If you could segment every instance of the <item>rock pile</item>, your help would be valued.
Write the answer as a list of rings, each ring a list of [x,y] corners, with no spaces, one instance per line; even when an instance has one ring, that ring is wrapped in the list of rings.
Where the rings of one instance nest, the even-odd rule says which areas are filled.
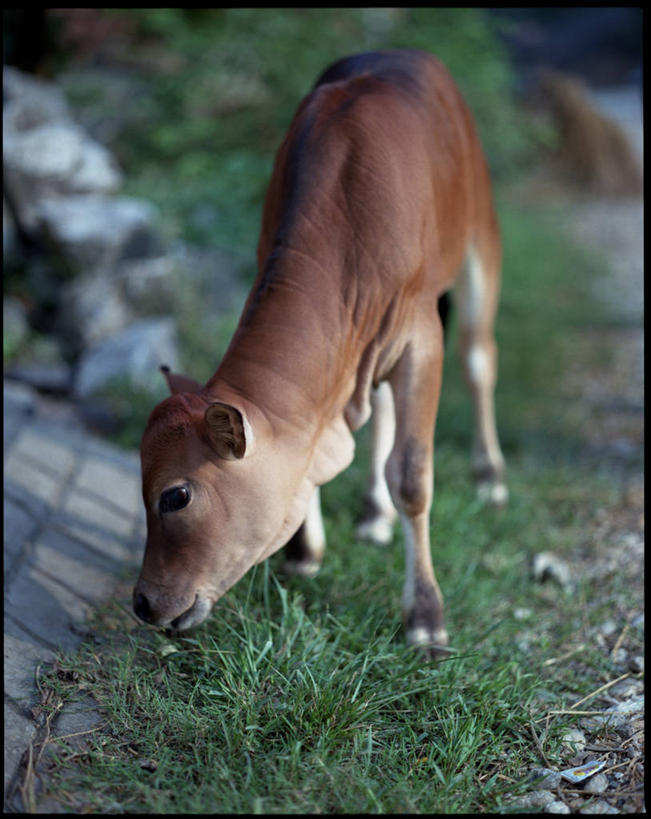
[[[6,66],[3,70],[3,160],[4,182],[3,213],[4,261],[13,283],[12,295],[3,302],[5,375],[26,382],[43,391],[68,394],[78,401],[88,401],[115,377],[124,377],[145,390],[160,383],[159,364],[178,365],[177,331],[173,315],[182,282],[208,270],[212,287],[221,287],[217,310],[231,310],[241,297],[233,281],[233,265],[221,257],[206,259],[206,252],[184,246],[166,247],[157,226],[157,210],[149,201],[118,195],[124,177],[110,152],[75,122],[61,88]]]

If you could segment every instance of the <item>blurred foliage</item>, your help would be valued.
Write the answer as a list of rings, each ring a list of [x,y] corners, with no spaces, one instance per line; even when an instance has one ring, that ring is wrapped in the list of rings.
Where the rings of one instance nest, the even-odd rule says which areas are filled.
[[[79,110],[92,108],[95,123],[102,121],[101,105],[106,102],[105,120],[110,119],[111,145],[126,172],[128,192],[152,198],[161,207],[169,232],[194,242],[217,245],[241,251],[253,266],[261,205],[276,150],[298,104],[326,65],[356,51],[396,47],[422,48],[438,55],[456,78],[476,117],[493,172],[502,178],[522,165],[532,144],[532,127],[513,103],[511,71],[489,16],[481,9],[384,8],[366,9],[236,9],[165,9],[57,10],[61,39],[69,44],[68,57],[80,52],[88,65],[88,42],[97,39],[95,62],[113,67],[116,85],[123,81],[123,91],[112,97],[106,73],[79,73],[79,64],[67,74],[66,89]]]

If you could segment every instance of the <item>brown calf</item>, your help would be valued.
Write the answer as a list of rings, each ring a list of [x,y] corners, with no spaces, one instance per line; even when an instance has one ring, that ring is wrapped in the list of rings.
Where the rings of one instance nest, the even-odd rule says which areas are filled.
[[[407,549],[403,612],[408,641],[436,653],[447,644],[442,598],[430,557],[429,516],[433,492],[433,437],[443,366],[442,326],[437,309],[438,298],[454,287],[459,314],[461,356],[476,409],[474,466],[482,496],[499,504],[507,498],[493,409],[496,356],[493,329],[499,286],[500,244],[487,168],[469,110],[446,69],[432,56],[415,50],[363,54],[340,61],[327,70],[301,104],[279,150],[265,202],[258,252],[259,272],[230,345],[214,376],[203,386],[183,376],[166,374],[173,395],[158,405],[151,414],[141,445],[143,491],[148,527],[146,553],[133,598],[137,615],[151,623],[185,629],[204,620],[215,601],[252,567],[287,544],[288,567],[299,573],[314,574],[321,562],[325,545],[318,488],[351,464],[355,445],[352,433],[373,414],[373,454],[366,515],[357,533],[383,543],[389,540],[397,508]]]

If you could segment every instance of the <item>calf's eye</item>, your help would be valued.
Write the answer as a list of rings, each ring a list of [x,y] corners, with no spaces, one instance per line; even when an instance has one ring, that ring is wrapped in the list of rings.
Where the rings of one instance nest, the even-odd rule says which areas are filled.
[[[159,511],[162,513],[178,511],[186,506],[190,500],[190,492],[188,488],[184,486],[179,486],[166,490],[161,494],[159,504]]]

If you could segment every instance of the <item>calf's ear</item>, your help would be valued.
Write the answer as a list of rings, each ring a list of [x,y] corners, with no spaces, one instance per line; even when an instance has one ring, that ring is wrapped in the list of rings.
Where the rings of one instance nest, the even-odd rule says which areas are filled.
[[[207,408],[204,415],[208,436],[212,446],[219,456],[228,459],[241,459],[250,449],[252,439],[250,427],[246,419],[240,411],[233,406],[219,402],[213,402]]]
[[[168,366],[163,365],[159,368],[164,375],[171,393],[172,394],[187,392],[200,392],[203,386],[193,379],[183,375],[171,372]]]

